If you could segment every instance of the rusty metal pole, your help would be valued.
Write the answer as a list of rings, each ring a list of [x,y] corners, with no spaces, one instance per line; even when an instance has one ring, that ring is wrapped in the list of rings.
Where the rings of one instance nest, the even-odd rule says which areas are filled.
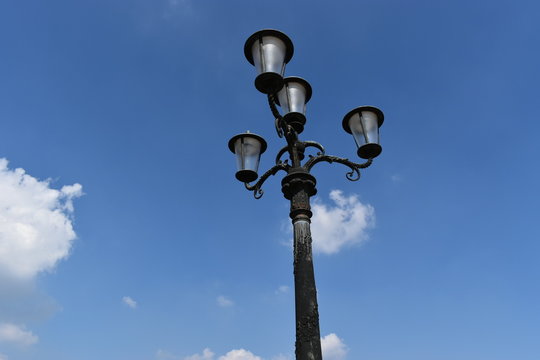
[[[316,194],[316,181],[314,177],[305,171],[294,169],[282,180],[282,189],[284,196],[291,201],[290,215],[294,231],[294,270],[295,292],[296,334],[296,360],[322,360],[316,287],[315,282],[312,252],[312,241],[310,229],[310,221],[312,214],[310,207],[310,197]]]

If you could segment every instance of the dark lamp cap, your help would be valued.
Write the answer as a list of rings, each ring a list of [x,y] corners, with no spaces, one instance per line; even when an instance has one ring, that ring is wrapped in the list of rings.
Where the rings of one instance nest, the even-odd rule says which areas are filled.
[[[229,148],[232,153],[235,153],[235,142],[240,138],[250,137],[255,139],[259,141],[261,144],[261,149],[260,154],[264,153],[266,151],[267,147],[267,142],[260,136],[252,133],[246,132],[247,133],[242,133],[234,136],[229,140],[228,145]]]
[[[378,119],[378,127],[379,127],[383,124],[384,120],[384,116],[383,112],[379,109],[375,107],[371,106],[361,106],[352,110],[348,113],[347,113],[343,119],[342,125],[344,130],[348,133],[350,134],[352,133],[349,125],[349,121],[352,116],[357,113],[361,113],[363,111],[369,111],[375,113]]]
[[[278,38],[284,42],[286,46],[285,63],[288,63],[291,59],[293,55],[294,51],[294,47],[292,42],[290,38],[285,34],[277,30],[271,29],[265,29],[256,32],[249,37],[246,41],[244,47],[244,53],[247,60],[254,66],[254,61],[252,53],[252,47],[254,42],[265,36],[273,36]]]

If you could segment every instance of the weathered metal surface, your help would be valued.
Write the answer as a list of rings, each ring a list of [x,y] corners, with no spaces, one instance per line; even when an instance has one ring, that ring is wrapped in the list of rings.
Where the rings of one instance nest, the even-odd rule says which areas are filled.
[[[306,219],[302,214],[298,214],[293,220],[294,234],[294,271],[295,293],[296,329],[296,360],[322,360],[319,324],[319,318],[312,252],[312,240],[310,230],[310,223],[309,218]]]
[[[256,199],[260,198],[263,194],[262,186],[266,179],[282,170],[288,173],[281,181],[283,196],[290,201],[290,216],[292,220],[294,233],[294,271],[295,293],[296,327],[296,360],[322,360],[318,310],[312,251],[312,241],[310,229],[310,220],[312,216],[310,204],[310,197],[316,194],[316,179],[310,173],[311,169],[319,162],[338,163],[345,165],[352,170],[346,174],[347,179],[354,181],[360,179],[360,169],[366,168],[371,165],[373,159],[369,159],[364,163],[356,163],[344,158],[326,155],[324,147],[319,143],[312,141],[300,141],[297,133],[291,126],[286,124],[276,107],[274,94],[268,94],[268,101],[275,120],[276,129],[279,137],[285,137],[287,145],[278,152],[275,165],[262,175],[254,185],[245,182],[246,189],[253,192]],[[305,150],[312,146],[320,151],[314,156],[310,155],[308,160],[303,163]],[[283,156],[288,153],[289,159],[282,160]]]

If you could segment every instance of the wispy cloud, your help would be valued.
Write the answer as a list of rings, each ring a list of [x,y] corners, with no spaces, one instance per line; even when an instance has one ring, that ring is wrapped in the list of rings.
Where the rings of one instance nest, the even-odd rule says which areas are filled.
[[[397,174],[395,174],[390,177],[392,181],[392,182],[397,183],[401,182],[402,180],[402,179],[401,175]]]
[[[8,360],[8,357],[6,355],[2,354],[0,354],[0,360]]]
[[[226,354],[222,356],[220,356],[218,360],[263,360],[260,357],[255,355],[249,351],[248,351],[244,349],[240,349],[236,350],[232,350]]]
[[[183,360],[213,360],[215,355],[209,348],[205,348],[202,353],[203,354],[195,354],[184,358]]]
[[[82,186],[78,184],[65,186],[58,190],[51,188],[49,180],[40,181],[19,168],[13,170],[8,168],[8,160],[1,158],[0,165],[0,229],[0,273],[16,278],[25,279],[31,279],[41,272],[52,270],[59,261],[68,257],[73,241],[76,237],[72,224],[73,199],[82,195]]]
[[[341,190],[332,190],[329,196],[334,204],[329,206],[321,201],[320,198],[315,200],[312,209],[313,213],[312,226],[313,247],[315,252],[329,254],[333,254],[338,252],[345,247],[363,242],[368,238],[366,231],[374,226],[375,222],[375,213],[374,209],[371,205],[361,203],[357,195],[353,194],[346,197]]]
[[[174,8],[182,6],[188,6],[190,5],[190,1],[188,0],[168,0],[168,2],[169,6]]]
[[[321,347],[324,360],[344,360],[348,352],[348,348],[343,341],[343,340],[338,337],[335,333],[332,333],[322,338],[321,339]]]
[[[39,338],[30,331],[27,331],[24,325],[17,325],[9,323],[0,323],[0,342],[13,344],[21,346],[29,346],[34,344],[38,342]]]
[[[219,295],[216,300],[217,304],[221,307],[230,307],[234,305],[234,302],[230,299],[222,295]]]
[[[336,334],[333,333],[321,338],[321,346],[324,360],[345,360],[348,352],[348,348],[343,341]],[[234,349],[218,357],[217,360],[265,360],[261,357],[256,355],[250,351],[242,348],[238,349]],[[208,348],[206,348],[199,354],[195,354],[182,358],[182,360],[215,360],[215,353]],[[179,359],[179,357],[162,350],[158,350],[156,357],[158,359],[168,360]],[[282,354],[279,354],[272,357],[271,360],[292,360],[294,356]]]
[[[287,355],[281,354],[278,355],[273,357],[272,360],[292,360],[292,357]]]
[[[176,356],[171,353],[161,349],[158,349],[156,353],[156,354],[155,358],[159,360],[171,360],[178,359]]]
[[[276,291],[276,294],[281,294],[288,293],[290,289],[289,286],[285,285],[281,285],[281,287],[280,285]]]
[[[167,3],[165,12],[163,13],[164,18],[172,18],[176,16],[182,15],[186,16],[187,15],[193,15],[193,5],[191,0],[167,0],[166,3]]]
[[[129,296],[125,296],[122,298],[122,302],[129,307],[133,309],[136,309],[138,305],[136,301],[130,297]]]

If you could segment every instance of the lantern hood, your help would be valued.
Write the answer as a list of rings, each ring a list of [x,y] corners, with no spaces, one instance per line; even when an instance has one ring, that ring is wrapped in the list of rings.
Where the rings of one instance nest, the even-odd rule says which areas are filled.
[[[361,106],[352,110],[344,116],[342,124],[343,128],[347,133],[352,134],[352,132],[349,125],[349,121],[352,116],[357,113],[361,113],[363,111],[369,111],[374,113],[377,115],[378,123],[378,127],[382,126],[382,125],[384,121],[384,116],[383,112],[379,109],[375,107],[371,106]]]
[[[238,134],[234,136],[229,140],[228,145],[229,148],[232,153],[235,153],[235,143],[237,139],[244,137],[251,137],[257,139],[261,144],[261,148],[260,152],[261,154],[265,152],[267,148],[267,143],[265,139],[260,136],[259,135],[248,132],[244,133]]]
[[[284,60],[287,64],[291,59],[293,55],[294,51],[294,46],[290,38],[285,34],[277,30],[271,29],[265,29],[257,32],[251,35],[246,41],[244,47],[244,53],[247,60],[253,65],[255,65],[252,52],[252,48],[255,41],[265,36],[272,36],[278,38],[285,43],[286,47],[285,59]]]

